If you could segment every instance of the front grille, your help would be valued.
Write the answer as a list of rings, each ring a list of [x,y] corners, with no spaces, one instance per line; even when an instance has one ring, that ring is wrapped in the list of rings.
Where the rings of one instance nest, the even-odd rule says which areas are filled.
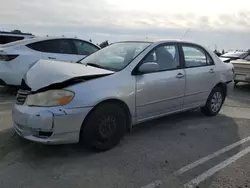
[[[25,90],[21,90],[21,89],[17,92],[16,103],[16,104],[21,105],[23,105],[27,97],[30,93],[30,91]]]

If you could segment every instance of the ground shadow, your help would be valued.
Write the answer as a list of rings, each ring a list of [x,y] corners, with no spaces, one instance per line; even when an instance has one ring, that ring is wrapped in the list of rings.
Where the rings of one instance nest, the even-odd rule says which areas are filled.
[[[236,120],[223,115],[219,115],[215,117],[206,117],[201,114],[199,110],[195,110],[165,117],[139,124],[133,128],[132,132],[128,133],[117,147],[109,151],[102,153],[96,153],[84,149],[81,145],[77,144],[49,146],[30,142],[20,138],[10,129],[0,133],[0,161],[7,161],[13,169],[20,168],[17,163],[24,165],[25,169],[19,169],[31,174],[35,171],[42,174],[52,172],[63,167],[67,168],[69,172],[74,168],[83,186],[86,182],[86,178],[99,182],[104,181],[103,176],[107,177],[114,176],[109,183],[109,187],[116,187],[112,185],[119,183],[120,180],[115,178],[116,176],[110,174],[103,175],[102,171],[114,171],[128,181],[117,187],[133,187],[125,184],[133,180],[136,187],[142,186],[140,180],[145,183],[154,177],[162,179],[166,176],[172,176],[174,171],[198,159],[214,152],[241,139],[240,137]],[[222,161],[227,157],[239,152],[239,147],[234,150],[229,152],[215,160],[214,163],[207,163],[202,169],[198,168],[181,177],[175,177],[176,179],[169,183],[169,187],[177,187],[177,185],[182,185],[202,172],[212,167],[213,165]],[[31,185],[38,187],[35,182],[39,179],[39,181],[46,181],[45,177],[34,176]],[[211,178],[199,188],[205,188],[210,187],[214,179]],[[62,183],[70,182],[74,185],[73,179],[69,176],[65,179],[61,179]],[[94,182],[85,185],[85,187],[98,187]],[[6,177],[16,173],[12,170],[5,173]],[[95,170],[94,174],[86,174],[87,171]],[[75,168],[81,164],[82,168]],[[160,174],[158,171],[165,172]],[[98,179],[94,178],[98,175]],[[59,174],[63,172],[58,171]],[[146,173],[139,173],[142,171]]]
[[[230,85],[229,94],[232,93],[234,94],[232,95],[239,96],[247,96],[245,97],[249,96],[250,90],[250,84],[246,83],[240,83],[236,85],[237,86]]]
[[[14,86],[0,86],[0,97],[2,97],[15,96],[16,95],[19,88]]]

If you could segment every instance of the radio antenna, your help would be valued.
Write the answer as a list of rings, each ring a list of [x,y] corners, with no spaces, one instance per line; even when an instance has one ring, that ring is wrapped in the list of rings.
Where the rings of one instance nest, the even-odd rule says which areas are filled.
[[[181,41],[185,36],[190,30],[191,29],[187,29],[180,39]]]

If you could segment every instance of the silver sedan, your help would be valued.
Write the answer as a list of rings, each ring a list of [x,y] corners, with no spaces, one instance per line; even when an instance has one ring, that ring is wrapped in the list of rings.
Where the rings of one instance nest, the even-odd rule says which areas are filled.
[[[13,108],[13,122],[15,131],[22,137],[32,141],[49,144],[83,143],[86,147],[104,151],[110,149],[119,143],[125,132],[131,130],[132,126],[141,122],[163,116],[196,108],[200,108],[204,115],[213,116],[219,112],[227,95],[227,83],[233,79],[233,65],[223,63],[213,52],[206,48],[193,43],[175,40],[162,40],[160,41],[141,41],[119,42],[106,47],[87,57],[80,62],[74,64],[65,62],[59,62],[44,60],[40,60],[26,73],[16,99],[16,103]]]

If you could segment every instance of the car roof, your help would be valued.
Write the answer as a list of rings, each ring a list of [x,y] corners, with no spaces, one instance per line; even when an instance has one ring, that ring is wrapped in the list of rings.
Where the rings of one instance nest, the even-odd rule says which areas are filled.
[[[149,40],[151,39],[148,39],[144,40],[138,40],[124,41],[120,41],[115,43],[130,42],[136,42],[134,43],[139,42],[151,43],[158,44],[170,42],[175,42],[182,43],[193,44],[198,45],[198,44],[194,42],[188,41],[177,39],[153,39]]]
[[[20,46],[25,45],[32,43],[37,42],[48,40],[61,39],[73,39],[85,41],[92,44],[96,46],[96,45],[86,40],[81,39],[77,38],[69,37],[36,37],[38,36],[32,38],[28,38],[21,40],[9,43],[2,45],[1,48],[16,46]]]
[[[78,40],[76,39],[81,40],[88,42],[88,41],[82,39],[71,37],[52,37],[48,36],[46,37],[34,37],[33,40],[38,42],[39,41],[47,40],[62,39],[75,39]]]

